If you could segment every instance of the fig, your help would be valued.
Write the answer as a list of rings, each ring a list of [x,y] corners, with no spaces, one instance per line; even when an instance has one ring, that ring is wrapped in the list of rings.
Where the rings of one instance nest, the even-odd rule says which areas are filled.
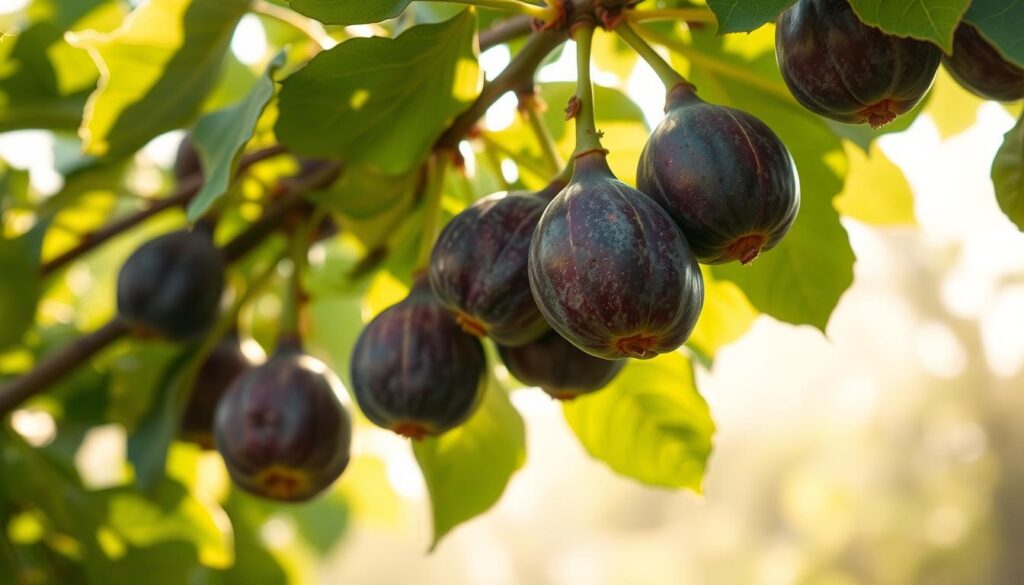
[[[874,128],[881,127],[914,108],[926,94],[934,79],[941,56],[940,48],[927,42],[890,35],[863,23],[854,12],[847,0],[800,0],[780,15],[776,30],[776,54],[784,80],[794,96],[804,107],[817,114],[844,123],[867,123]]]
[[[499,355],[511,374],[528,385],[538,387],[554,398],[561,400],[570,400],[580,395],[596,391],[606,386],[624,368],[625,360],[605,360],[581,351],[552,330],[537,341],[518,347],[498,346]]]
[[[1008,60],[971,25],[966,23],[961,23],[955,32],[952,56],[943,56],[943,63],[950,74],[961,86],[980,97],[991,100],[1007,102],[1014,101],[1024,98],[1024,69]]]
[[[279,501],[305,501],[315,496],[331,485],[342,473],[350,460],[352,422],[345,404],[345,391],[336,376],[321,362],[292,346],[282,346],[266,363],[243,374],[231,384],[216,408],[214,423],[215,446],[223,457],[230,476],[237,485],[256,495]]]
[[[236,333],[232,333],[220,341],[203,362],[197,374],[182,418],[181,429],[181,439],[194,443],[207,450],[214,448],[213,433],[213,423],[216,406],[233,381],[246,371],[253,367],[253,363],[243,351]]]
[[[665,117],[657,126],[646,143],[639,160],[637,180],[639,190],[653,199],[669,213],[683,232],[698,261],[709,265],[737,261],[746,264],[779,243],[793,224],[799,208],[799,189],[794,162],[786,147],[773,131],[759,119],[743,111],[707,103],[697,96],[692,85],[680,83],[669,93]]]
[[[534,301],[530,291],[527,270],[528,250],[533,233],[547,202],[529,192],[497,193],[482,199],[453,218],[441,233],[432,251],[429,269],[429,280],[437,300],[455,314],[456,321],[467,332],[480,337],[488,336],[498,343],[512,346],[525,344],[536,339],[549,329]]]
[[[652,199],[616,179],[608,167],[604,150],[590,150],[577,155],[574,177],[545,210],[535,231],[529,253],[529,280],[535,301],[551,327],[578,348],[597,357],[607,359],[633,358],[648,359],[681,346],[693,329],[703,304],[703,281],[697,262],[684,236],[668,214]]]
[[[192,231],[183,230],[165,234],[145,243],[129,256],[121,268],[117,283],[117,306],[119,315],[133,325],[138,334],[154,335],[177,341],[189,340],[201,335],[212,326],[217,316],[225,278],[225,261],[221,252],[213,243],[209,229],[200,228]]]
[[[452,314],[434,298],[426,274],[420,274],[416,278],[409,295],[374,318],[361,333],[351,358],[351,378],[357,403],[368,419],[377,425],[414,440],[441,434],[457,426],[469,418],[481,401],[484,389],[485,356],[480,340],[462,329]]]

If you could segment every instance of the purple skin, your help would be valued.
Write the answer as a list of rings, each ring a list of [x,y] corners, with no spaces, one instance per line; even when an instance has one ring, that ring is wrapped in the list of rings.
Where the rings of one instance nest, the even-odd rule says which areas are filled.
[[[485,356],[480,340],[462,330],[451,313],[435,299],[425,275],[419,275],[406,299],[382,312],[365,327],[358,340],[351,361],[351,376],[355,397],[362,411],[374,424],[415,440],[441,434],[467,421],[482,400],[484,388]]]
[[[211,235],[198,228],[192,231],[185,230],[168,233],[143,244],[126,260],[119,273],[117,284],[117,305],[119,315],[131,322],[139,333],[161,336],[174,341],[187,341],[202,335],[212,326],[217,316],[224,284],[225,262],[221,251],[213,244]]]
[[[638,188],[662,206],[680,227],[699,262],[712,265],[737,260],[746,265],[764,251],[775,247],[790,229],[799,211],[800,195],[794,163],[786,147],[770,128],[754,116],[735,109],[709,104],[699,99],[690,85],[681,84],[670,92],[666,109],[667,114],[648,139],[638,164]]]
[[[281,501],[305,501],[315,496],[331,485],[341,474],[349,463],[352,426],[350,415],[340,398],[345,392],[336,376],[320,362],[296,349],[282,348],[265,364],[249,371],[234,381],[218,405],[214,421],[215,443],[234,482],[247,491],[260,496]]]
[[[535,342],[519,347],[498,346],[499,354],[511,374],[526,384],[539,387],[552,397],[561,400],[570,400],[580,395],[596,391],[606,386],[624,367],[626,360],[604,360],[581,351],[553,330]]]
[[[1008,102],[1024,99],[1024,69],[1009,61],[971,25],[962,22],[957,29],[954,37],[953,52],[952,56],[943,56],[943,63],[950,74],[961,86],[978,96],[990,100]]]
[[[639,358],[649,359],[682,346],[695,325],[703,303],[703,281],[697,262],[680,230],[664,210],[644,194],[617,180],[609,169],[603,152],[593,151],[577,156],[574,179],[551,203],[541,218],[530,248],[529,271],[531,290],[540,310],[553,329],[578,348],[601,359]]]
[[[213,428],[214,414],[218,403],[235,379],[254,366],[242,350],[237,336],[233,334],[224,338],[203,362],[197,375],[182,420],[181,435],[184,440],[192,442],[204,449],[214,449]]]
[[[941,56],[939,48],[926,42],[889,35],[860,21],[846,0],[800,0],[779,16],[776,32],[776,54],[783,78],[794,96],[804,107],[817,114],[841,122],[854,124],[867,123],[876,128],[913,109],[931,87]]]
[[[489,336],[497,343],[513,346],[531,342],[549,330],[530,293],[527,269],[528,251],[533,232],[547,203],[530,193],[494,194],[479,201],[458,215],[445,227],[433,249],[429,269],[430,283],[439,302],[454,313],[459,324],[469,333],[479,336]]]

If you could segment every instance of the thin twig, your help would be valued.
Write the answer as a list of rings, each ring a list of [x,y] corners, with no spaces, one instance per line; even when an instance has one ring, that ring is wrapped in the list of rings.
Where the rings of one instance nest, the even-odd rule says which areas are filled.
[[[487,29],[480,31],[478,37],[480,50],[485,51],[490,48],[517,38],[527,36],[532,30],[532,18],[524,15],[516,15],[501,21]]]

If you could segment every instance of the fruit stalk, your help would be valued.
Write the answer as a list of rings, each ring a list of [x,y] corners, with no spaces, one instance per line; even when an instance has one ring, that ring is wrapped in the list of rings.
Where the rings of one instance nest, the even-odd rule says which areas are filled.
[[[323,25],[318,21],[303,16],[293,10],[273,4],[265,0],[253,0],[251,7],[252,12],[272,18],[290,26],[310,38],[324,51],[337,45],[337,41],[329,35]]]
[[[571,115],[576,121],[576,149],[574,155],[576,159],[587,152],[604,151],[596,125],[594,109],[594,94],[590,75],[591,63],[591,48],[594,29],[594,23],[582,20],[575,30],[575,39],[577,46],[577,89],[575,97],[570,106]]]
[[[711,24],[715,24],[717,20],[714,14],[710,9],[704,8],[682,8],[670,9],[659,9],[629,10],[624,13],[626,20],[633,22],[658,21],[670,20],[681,21],[688,23]]]
[[[616,33],[639,55],[650,65],[664,85],[667,93],[671,92],[674,88],[680,85],[692,85],[680,74],[645,41],[633,30],[627,22],[623,21],[615,28]]]

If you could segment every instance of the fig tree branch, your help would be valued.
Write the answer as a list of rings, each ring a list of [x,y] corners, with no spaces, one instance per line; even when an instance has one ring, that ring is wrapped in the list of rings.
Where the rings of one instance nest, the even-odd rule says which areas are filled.
[[[103,244],[110,239],[142,223],[151,217],[167,209],[186,205],[197,194],[203,183],[201,173],[195,173],[179,183],[173,192],[166,197],[156,200],[146,208],[125,217],[117,219],[95,231],[85,234],[77,245],[42,265],[40,269],[44,277],[49,275]],[[246,155],[240,161],[237,172],[240,174],[254,164],[283,153],[285,149],[278,144]]]
[[[516,15],[499,22],[487,29],[480,31],[478,37],[480,50],[484,51],[495,46],[509,41],[513,39],[528,35],[532,30],[532,18],[522,15]]]

